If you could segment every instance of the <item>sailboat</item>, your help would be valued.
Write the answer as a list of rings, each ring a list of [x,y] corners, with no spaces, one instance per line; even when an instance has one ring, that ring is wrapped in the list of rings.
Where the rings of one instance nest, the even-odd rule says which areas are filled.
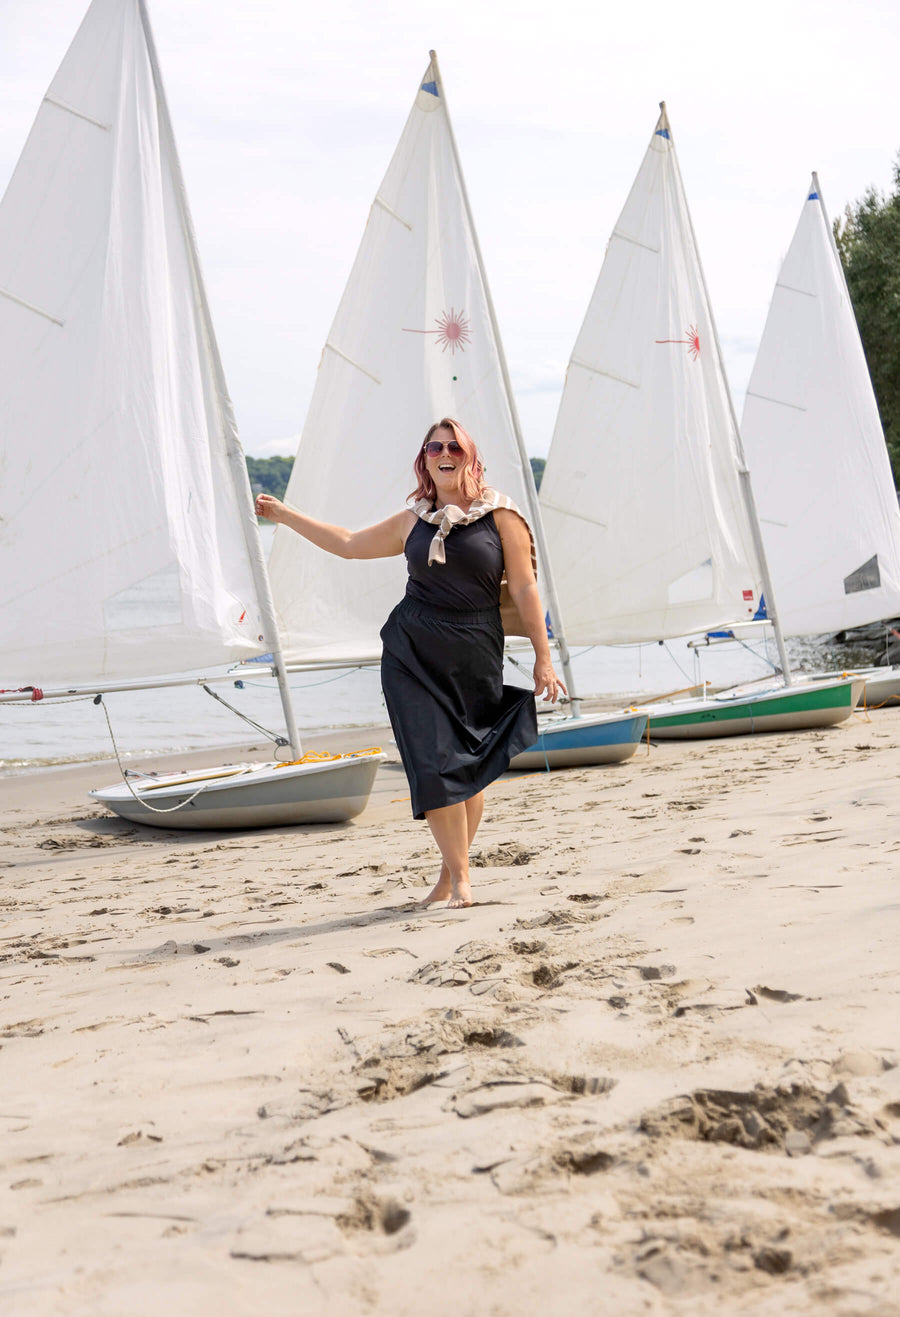
[[[548,601],[564,669],[569,667],[535,492],[436,57],[433,51],[399,142],[371,208],[361,245],[322,353],[317,379],[285,498],[316,519],[356,527],[374,523],[395,513],[412,481],[412,462],[429,424],[445,415],[456,417],[475,438],[483,454],[490,484],[508,494],[528,516],[536,533],[540,586]],[[291,665],[356,664],[381,658],[380,627],[405,590],[406,568],[402,558],[347,562],[323,552],[279,524],[268,564],[285,659]],[[616,761],[634,753],[647,724],[642,714],[554,719],[533,749],[536,767]]]
[[[781,626],[790,636],[836,633],[900,614],[900,512],[877,406],[849,294],[817,176],[813,173],[795,233],[778,277],[747,392],[742,419],[742,433],[751,465],[766,551],[777,593]],[[866,704],[876,704],[900,692],[900,668],[866,669]]]
[[[0,669],[4,687],[27,687],[32,697],[174,684],[163,676],[273,653],[293,760],[302,759],[243,456],[217,348],[149,20],[143,0],[94,0],[46,95],[0,207],[0,430],[4,433],[0,490]],[[131,780],[91,793],[126,818],[170,827],[215,827],[344,820],[364,808],[381,754],[314,762],[225,766],[207,773]]]
[[[593,645],[657,641],[751,621],[764,595],[786,676],[772,691],[734,694],[648,707],[651,737],[703,737],[831,724],[848,717],[862,692],[862,682],[834,681],[811,690],[792,687],[750,481],[664,103],[640,169],[612,234],[596,286],[573,351],[540,493],[540,503],[570,643]]]

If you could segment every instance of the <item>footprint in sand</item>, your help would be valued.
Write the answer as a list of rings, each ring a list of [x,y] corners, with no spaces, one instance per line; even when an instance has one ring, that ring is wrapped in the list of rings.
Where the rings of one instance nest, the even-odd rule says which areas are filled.
[[[715,1143],[725,1143],[754,1151],[787,1153],[790,1157],[804,1155],[826,1140],[855,1135],[865,1138],[880,1133],[883,1139],[889,1137],[878,1130],[875,1122],[850,1106],[846,1088],[842,1083],[826,1094],[806,1085],[795,1083],[772,1088],[761,1084],[749,1091],[699,1090],[672,1099],[644,1113],[638,1128],[653,1139],[682,1138]]]

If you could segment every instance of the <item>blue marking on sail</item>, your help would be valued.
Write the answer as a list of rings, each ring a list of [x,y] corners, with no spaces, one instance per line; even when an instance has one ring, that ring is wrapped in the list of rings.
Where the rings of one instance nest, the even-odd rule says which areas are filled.
[[[755,622],[768,620],[768,616],[766,606],[764,594],[761,594],[758,607],[751,620]],[[721,631],[711,631],[706,633],[707,639],[735,639],[733,630],[723,630]]]
[[[819,200],[818,192],[813,191],[808,195],[808,200]]]
[[[428,92],[436,97],[439,95],[436,82],[432,81],[433,82],[427,82],[422,84],[420,89],[424,91]]]
[[[663,128],[655,130],[655,135],[658,135],[667,139],[670,139],[670,134],[668,130]]]

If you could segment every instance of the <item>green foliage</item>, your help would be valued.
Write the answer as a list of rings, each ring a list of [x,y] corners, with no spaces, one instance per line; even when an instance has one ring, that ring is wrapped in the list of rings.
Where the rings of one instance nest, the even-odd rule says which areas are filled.
[[[871,187],[860,201],[847,207],[844,216],[834,222],[834,234],[845,272],[880,412],[895,482],[900,485],[900,159],[899,155],[893,171],[893,193],[886,196]]]
[[[283,499],[293,466],[294,458],[279,456],[263,459],[246,456],[246,461],[250,483],[253,494],[264,493]],[[539,489],[545,465],[545,459],[533,457],[529,459],[537,490]]]
[[[265,493],[283,499],[294,462],[294,457],[276,456],[264,459],[245,456],[252,493]]]

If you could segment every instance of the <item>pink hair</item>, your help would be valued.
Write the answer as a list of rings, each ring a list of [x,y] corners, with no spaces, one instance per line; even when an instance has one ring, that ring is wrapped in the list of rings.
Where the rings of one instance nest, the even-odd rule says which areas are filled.
[[[437,492],[427,468],[424,446],[431,440],[438,429],[448,429],[463,451],[464,461],[460,469],[460,490],[464,499],[470,500],[479,496],[484,486],[484,466],[474,441],[464,428],[454,419],[445,417],[430,427],[417,453],[414,465],[414,473],[418,483],[410,498],[416,500],[424,498],[434,502]]]

